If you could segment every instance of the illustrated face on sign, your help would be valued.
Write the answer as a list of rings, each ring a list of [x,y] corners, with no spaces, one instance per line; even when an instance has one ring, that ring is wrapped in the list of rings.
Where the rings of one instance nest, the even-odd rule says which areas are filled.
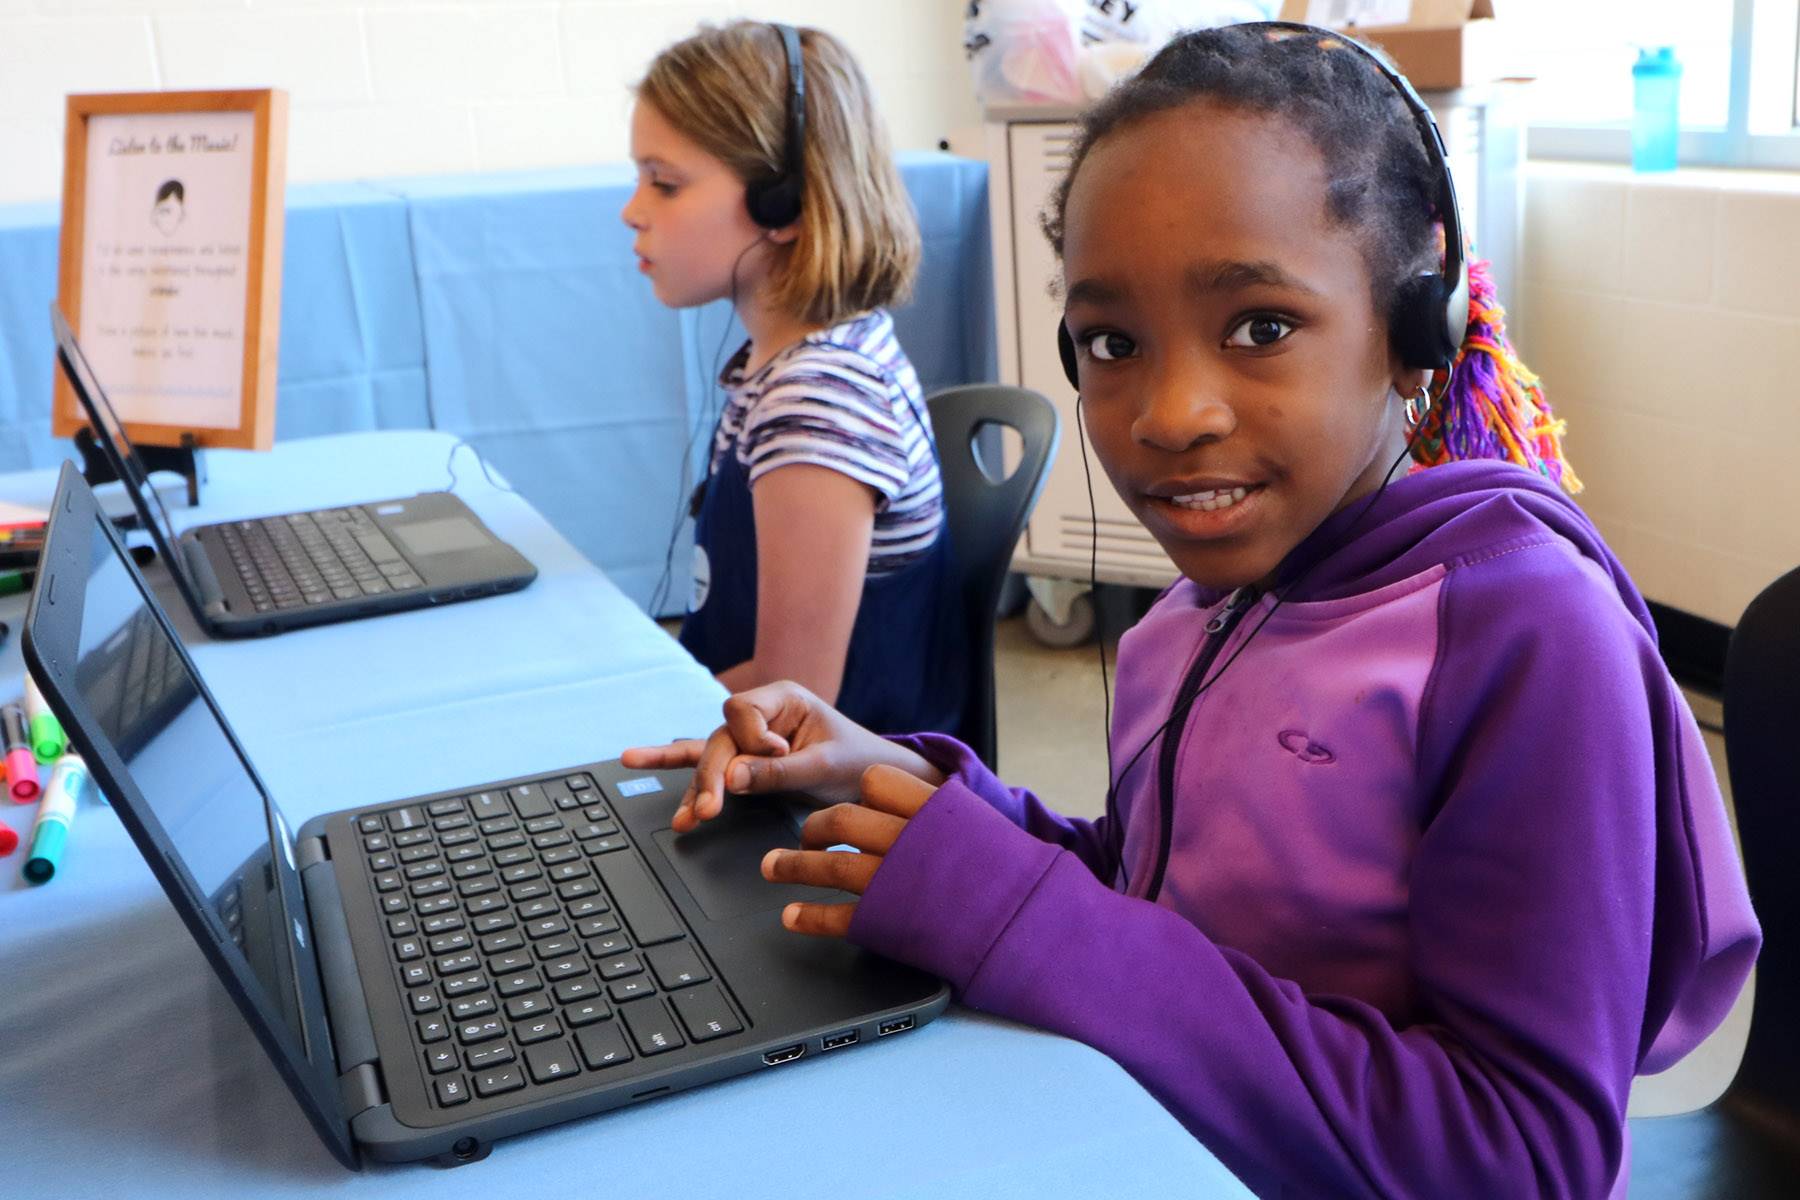
[[[166,236],[172,236],[183,221],[185,213],[185,188],[179,180],[171,179],[160,185],[157,191],[152,213],[152,223]]]

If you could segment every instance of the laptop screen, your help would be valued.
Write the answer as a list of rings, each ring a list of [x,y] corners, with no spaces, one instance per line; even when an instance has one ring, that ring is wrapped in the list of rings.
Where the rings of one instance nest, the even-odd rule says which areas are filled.
[[[110,741],[172,851],[231,942],[241,953],[297,1038],[302,1038],[280,890],[271,855],[276,814],[243,764],[216,715],[203,698],[182,654],[149,607],[131,568],[98,522],[91,531],[92,569],[86,584],[74,676],[84,705]],[[292,853],[283,837],[280,852],[285,859]]]
[[[351,1152],[342,1126],[333,1128],[332,1054],[319,1006],[316,966],[289,830],[171,629],[161,609],[73,465],[64,466],[26,631],[28,659],[77,746],[195,936],[224,959],[214,965],[330,1145],[348,1162]]]
[[[177,535],[165,505],[150,481],[118,416],[97,379],[75,335],[57,304],[51,303],[51,315],[55,338],[69,381],[89,419],[89,424],[109,461],[133,499],[170,570],[185,578],[185,565],[173,551]]]

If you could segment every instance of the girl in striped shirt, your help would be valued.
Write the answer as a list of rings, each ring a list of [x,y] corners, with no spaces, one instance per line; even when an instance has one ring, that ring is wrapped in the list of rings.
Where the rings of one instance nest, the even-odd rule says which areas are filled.
[[[733,692],[781,679],[795,679],[875,729],[954,728],[963,703],[962,614],[949,563],[938,462],[917,377],[883,306],[905,298],[917,269],[921,240],[866,81],[847,49],[825,32],[752,22],[704,29],[659,54],[638,90],[630,135],[639,184],[622,215],[659,300],[678,308],[729,298],[749,337],[720,376],[727,396],[698,503],[692,589],[680,641]]]

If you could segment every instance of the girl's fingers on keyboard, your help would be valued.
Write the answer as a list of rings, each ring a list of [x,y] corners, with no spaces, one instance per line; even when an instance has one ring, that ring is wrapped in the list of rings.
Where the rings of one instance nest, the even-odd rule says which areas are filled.
[[[701,738],[680,739],[663,745],[628,748],[621,755],[621,764],[630,769],[650,769],[688,767],[697,762],[705,743]]]
[[[847,937],[857,906],[852,902],[832,904],[792,903],[784,908],[781,919],[784,926],[791,931],[816,936]]]
[[[700,739],[678,739],[665,745],[632,748],[625,750],[620,757],[621,764],[631,770],[672,769],[695,766],[703,756],[707,741]],[[673,827],[681,831],[693,827],[692,811],[696,798],[696,785],[690,781],[672,822]]]
[[[727,764],[738,752],[738,747],[727,728],[721,727],[710,736],[695,758],[693,779],[680,807],[671,822],[671,827],[678,832],[688,832],[702,821],[716,816],[722,811],[725,788],[724,775]]]
[[[883,860],[878,855],[843,851],[774,849],[762,860],[761,869],[764,878],[772,882],[798,884],[862,894]]]
[[[900,768],[885,764],[877,764],[869,767],[862,773],[860,781],[862,803],[873,809],[900,818],[902,822],[911,819],[935,793],[938,785],[925,781]]]
[[[840,845],[848,845],[873,856],[886,855],[908,823],[903,817],[855,804],[838,804],[811,814],[802,825],[801,846],[809,850],[821,850]]]

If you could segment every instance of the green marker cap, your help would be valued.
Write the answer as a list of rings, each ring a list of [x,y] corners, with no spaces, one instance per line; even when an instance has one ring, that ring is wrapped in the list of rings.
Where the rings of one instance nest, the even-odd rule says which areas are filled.
[[[37,825],[30,848],[28,858],[22,869],[23,877],[32,884],[44,884],[54,876],[60,861],[60,857],[67,839],[68,825],[60,820],[45,820]]]
[[[40,712],[30,721],[29,736],[33,749],[34,756],[40,764],[50,763],[61,756],[67,748],[67,738],[54,714],[47,712]]]

